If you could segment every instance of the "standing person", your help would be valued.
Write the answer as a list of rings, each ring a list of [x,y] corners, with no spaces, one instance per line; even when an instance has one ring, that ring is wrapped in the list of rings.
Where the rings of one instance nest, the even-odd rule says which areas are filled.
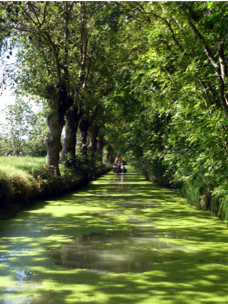
[[[125,167],[122,161],[121,165],[121,169],[122,173],[125,171]]]
[[[121,158],[118,158],[118,162],[119,170],[121,170]]]

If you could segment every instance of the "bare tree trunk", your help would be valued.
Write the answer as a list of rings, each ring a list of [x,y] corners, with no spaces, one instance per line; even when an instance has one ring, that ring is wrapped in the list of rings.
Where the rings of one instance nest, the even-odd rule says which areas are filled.
[[[49,46],[53,53],[55,58],[56,64],[57,73],[59,82],[57,86],[50,87],[47,93],[50,104],[51,109],[51,113],[47,120],[50,133],[45,139],[45,143],[47,148],[47,156],[46,163],[49,168],[58,176],[60,176],[59,166],[59,162],[60,152],[62,148],[61,139],[62,130],[65,123],[64,117],[67,110],[71,107],[73,103],[73,99],[69,97],[68,93],[69,91],[69,84],[68,57],[69,20],[72,5],[73,4],[65,2],[64,7],[64,11],[63,18],[64,22],[63,39],[64,42],[63,63],[60,59],[60,53],[58,48],[55,43],[51,38],[48,31],[40,31],[43,35],[45,40]]]
[[[15,156],[18,157],[20,153],[20,151],[16,149],[14,152]]]
[[[115,160],[116,156],[116,154],[111,146],[108,146],[107,149],[106,161],[111,164],[113,164]]]
[[[48,135],[45,139],[45,143],[47,148],[47,154],[46,163],[49,169],[53,171],[57,176],[60,176],[59,165],[59,154],[62,148],[61,139],[61,135],[64,124],[65,124],[64,117],[67,107],[71,105],[72,100],[69,98],[67,98],[67,94],[66,90],[64,86],[58,88],[54,87],[48,92],[50,105],[51,109],[51,113],[48,117],[47,122],[49,129],[50,133]]]
[[[96,151],[97,142],[97,138],[100,128],[97,126],[91,128],[89,128],[88,131],[89,140],[87,141],[89,141],[88,146],[89,151],[94,154]]]
[[[81,117],[81,114],[79,110],[79,107],[74,105],[70,108],[69,108],[65,115],[66,124],[65,127],[65,133],[64,144],[62,152],[62,158],[68,154],[73,158],[75,158],[76,141],[76,137],[79,121]]]
[[[80,134],[81,150],[82,155],[87,155],[87,137],[89,126],[89,124],[88,120],[84,119],[82,119],[79,124]]]
[[[102,162],[103,156],[103,149],[105,145],[104,139],[103,136],[97,139],[97,143],[96,152],[99,157],[101,162]]]

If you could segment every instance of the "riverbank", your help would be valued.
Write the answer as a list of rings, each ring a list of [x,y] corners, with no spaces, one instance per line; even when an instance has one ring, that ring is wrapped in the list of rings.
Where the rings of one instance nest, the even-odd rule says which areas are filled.
[[[145,173],[143,173],[145,177],[148,181],[157,183],[161,187],[172,189],[176,189],[178,193],[181,197],[185,198],[189,204],[195,206],[199,210],[212,212],[211,213],[215,216],[224,220],[228,223],[228,195],[226,189],[220,194],[213,186],[206,184],[202,176],[200,175],[193,180],[189,180],[181,183],[179,185],[170,183],[169,178],[165,176],[161,176],[155,177],[154,175],[150,175]]]
[[[15,216],[17,212],[33,204],[33,202],[37,200],[54,198],[70,191],[79,189],[90,181],[93,180],[111,170],[110,165],[106,164],[95,164],[94,167],[87,170],[80,170],[77,172],[69,168],[65,168],[62,164],[60,167],[61,177],[56,177],[45,167],[45,158],[21,157],[0,157],[0,220],[4,220]]]

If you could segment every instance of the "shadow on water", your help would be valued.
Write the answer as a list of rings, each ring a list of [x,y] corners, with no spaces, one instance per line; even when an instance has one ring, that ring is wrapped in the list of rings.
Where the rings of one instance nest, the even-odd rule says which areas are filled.
[[[152,183],[147,182],[137,174],[131,174],[129,169],[129,176],[115,176],[111,173],[85,187],[80,191],[66,195],[57,200],[43,202],[20,214],[15,218],[0,225],[0,303],[9,304],[13,303],[28,304],[42,303],[59,304],[68,303],[142,304],[148,303],[165,304],[226,303],[227,289],[227,234],[218,219],[211,218],[209,214],[198,211],[187,205],[184,199],[175,197],[175,191],[160,188]]]
[[[133,208],[140,209],[155,208],[160,205],[161,205],[160,203],[151,201],[151,202],[140,201],[130,200],[125,200],[127,201],[123,201],[116,204],[120,205],[125,208]]]

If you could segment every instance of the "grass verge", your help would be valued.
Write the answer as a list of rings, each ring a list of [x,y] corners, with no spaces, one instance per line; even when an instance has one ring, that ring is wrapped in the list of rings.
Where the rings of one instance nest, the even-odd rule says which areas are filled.
[[[90,181],[110,170],[110,166],[105,164],[97,165],[97,171],[88,169],[85,175],[80,171],[76,171],[69,168],[65,168],[62,164],[60,167],[61,177],[54,177],[52,173],[46,167],[45,162],[45,158],[31,157],[13,157],[0,157],[0,220],[12,217],[20,210],[30,205],[33,201],[41,199],[46,199],[59,196],[68,191],[78,189]]]

